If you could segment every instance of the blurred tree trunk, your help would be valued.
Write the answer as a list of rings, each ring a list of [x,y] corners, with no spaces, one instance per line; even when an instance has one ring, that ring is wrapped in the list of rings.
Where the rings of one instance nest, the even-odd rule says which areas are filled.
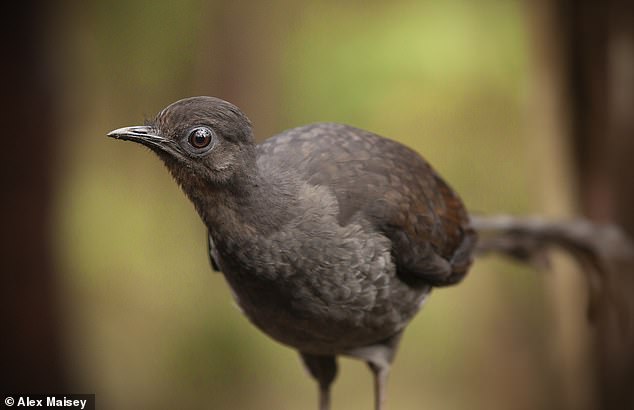
[[[215,16],[209,36],[209,41],[203,42],[199,79],[200,88],[208,94],[228,100],[242,109],[253,122],[256,138],[261,140],[271,135],[277,128],[278,105],[281,89],[279,64],[282,59],[284,40],[292,26],[294,19],[293,15],[299,8],[300,4],[286,0],[278,0],[271,2],[245,2],[241,0],[222,0],[213,4],[214,9],[210,14]]]
[[[531,29],[539,66],[551,72],[551,90],[543,109],[552,117],[558,117],[555,137],[568,136],[581,210],[587,216],[596,221],[618,223],[634,238],[634,168],[631,164],[634,159],[634,3],[628,0],[610,0],[603,2],[564,0],[526,2],[532,16]],[[587,407],[609,410],[634,408],[634,332],[631,321],[634,316],[634,274],[631,267],[612,279],[612,297],[616,299],[630,322],[629,328],[623,329],[623,320],[615,313],[614,304],[601,304],[596,314],[596,324],[593,329],[594,339],[588,360],[593,368],[594,392],[590,395],[580,392],[587,397],[597,396]],[[568,399],[566,407],[575,408]],[[585,386],[578,386],[578,392]]]
[[[587,1],[562,2],[559,12],[560,21],[567,29],[566,63],[568,95],[571,117],[571,131],[579,180],[581,202],[584,213],[595,220],[615,222],[622,226],[630,236],[634,237],[634,109],[634,2],[627,0],[614,0],[596,2]],[[598,314],[595,350],[598,380],[597,389],[600,409],[634,409],[634,330],[626,329],[625,335],[618,321],[606,305]],[[616,278],[615,295],[626,309],[629,317],[634,317],[634,272],[628,271]]]
[[[0,163],[3,177],[2,211],[3,253],[2,283],[0,294],[2,318],[1,357],[0,368],[3,374],[0,383],[4,391],[32,393],[67,392],[67,382],[61,350],[61,335],[57,286],[58,277],[53,266],[51,224],[51,199],[53,180],[52,170],[58,133],[54,115],[53,68],[51,62],[52,53],[46,42],[50,39],[49,18],[53,9],[44,2],[27,1],[13,4],[11,16],[5,22],[3,77],[5,89],[3,111],[4,125]]]

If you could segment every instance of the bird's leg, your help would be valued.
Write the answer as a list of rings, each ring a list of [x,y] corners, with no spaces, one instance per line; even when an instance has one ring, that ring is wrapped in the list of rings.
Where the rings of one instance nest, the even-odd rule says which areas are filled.
[[[385,393],[387,378],[389,372],[390,366],[388,363],[382,363],[368,362],[368,365],[372,372],[373,373],[374,383],[375,410],[382,410],[385,397]]]
[[[316,355],[300,352],[303,361],[310,375],[318,382],[319,388],[319,410],[330,410],[330,387],[336,376],[337,372],[337,365],[335,356],[326,356]]]
[[[319,390],[319,410],[330,410],[330,387],[328,386],[325,387],[320,385]]]
[[[355,357],[363,360],[366,362],[373,374],[374,384],[375,410],[381,410],[384,408],[383,404],[386,396],[385,392],[389,370],[397,350],[402,334],[402,330],[393,335],[376,344],[353,349],[345,352],[347,356]]]

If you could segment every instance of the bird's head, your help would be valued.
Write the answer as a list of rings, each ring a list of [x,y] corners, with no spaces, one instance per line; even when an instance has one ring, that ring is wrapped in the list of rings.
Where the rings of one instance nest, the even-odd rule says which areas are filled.
[[[221,99],[210,97],[192,97],[175,102],[164,109],[152,120],[145,125],[120,128],[109,133],[109,137],[137,142],[151,149],[162,159],[174,177],[186,190],[189,186],[203,183],[226,184],[239,174],[247,172],[255,166],[255,149],[250,121],[237,107]]]

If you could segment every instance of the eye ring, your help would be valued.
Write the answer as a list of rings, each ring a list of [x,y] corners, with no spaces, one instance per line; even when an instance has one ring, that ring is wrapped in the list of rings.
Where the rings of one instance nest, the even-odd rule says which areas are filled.
[[[207,127],[196,127],[189,131],[187,140],[190,145],[194,148],[198,150],[208,147],[211,143],[213,139],[213,132]]]

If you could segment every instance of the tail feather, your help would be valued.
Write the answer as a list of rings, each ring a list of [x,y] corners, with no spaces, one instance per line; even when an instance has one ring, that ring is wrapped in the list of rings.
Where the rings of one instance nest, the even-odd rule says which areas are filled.
[[[537,217],[516,217],[504,215],[494,216],[472,216],[472,225],[479,235],[476,251],[477,256],[493,253],[500,253],[519,261],[542,267],[548,264],[548,254],[554,248],[558,248],[571,255],[579,264],[585,274],[589,290],[589,318],[594,319],[597,309],[601,308],[600,304],[609,303],[615,307],[621,323],[631,329],[632,325],[628,306],[631,302],[632,296],[618,291],[619,275],[634,275],[634,243],[617,226],[595,224],[586,220],[552,221]]]

